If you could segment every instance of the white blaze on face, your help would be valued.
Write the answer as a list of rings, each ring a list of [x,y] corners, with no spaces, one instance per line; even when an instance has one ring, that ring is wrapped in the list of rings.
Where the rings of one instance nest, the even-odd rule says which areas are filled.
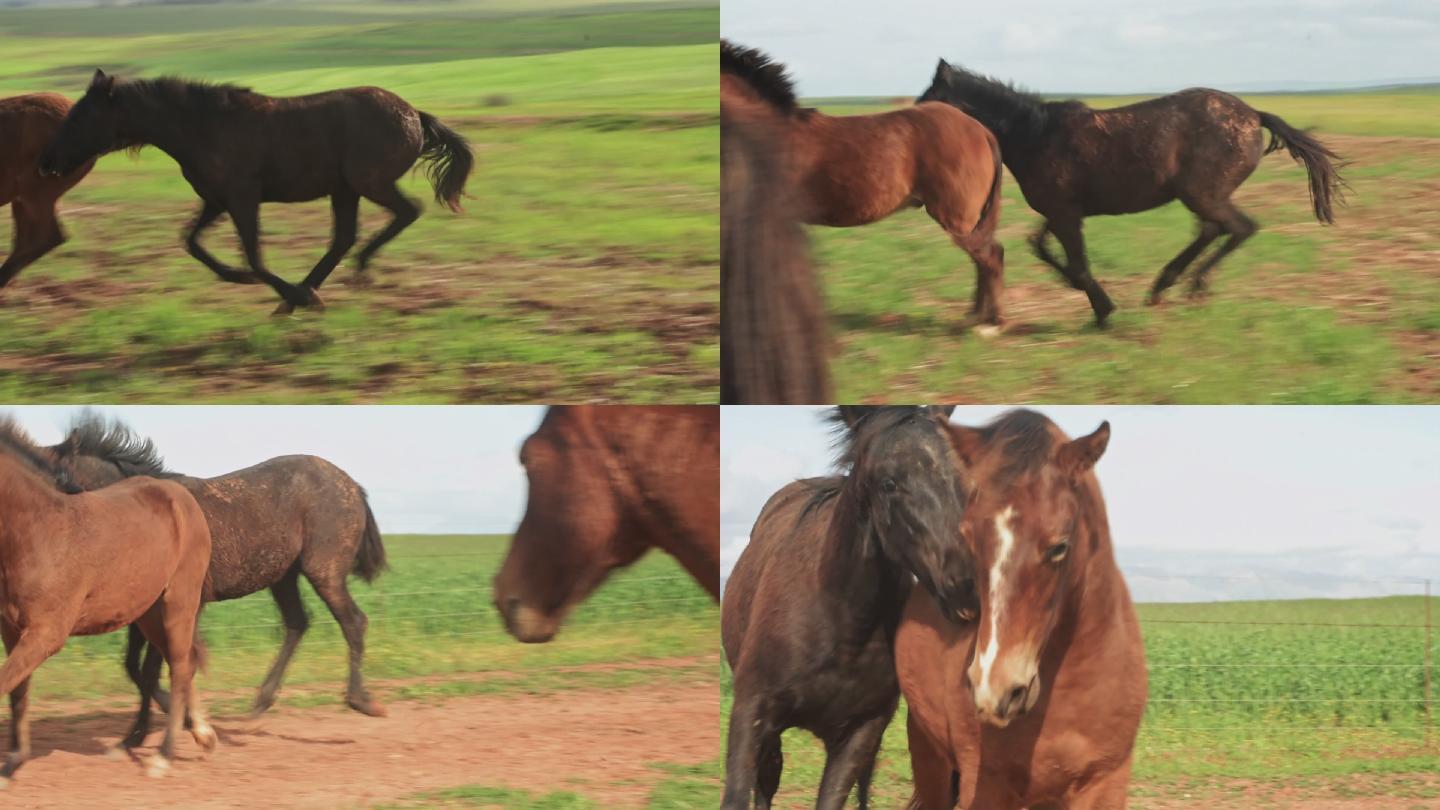
[[[990,677],[1000,646],[998,631],[1004,606],[1008,599],[1009,585],[1005,578],[1007,564],[1014,545],[1014,537],[1011,526],[1014,516],[1013,507],[1007,506],[995,519],[997,546],[988,579],[988,612],[989,636],[986,645],[977,657],[978,677],[972,678],[977,706],[993,706],[996,702],[991,695]]]

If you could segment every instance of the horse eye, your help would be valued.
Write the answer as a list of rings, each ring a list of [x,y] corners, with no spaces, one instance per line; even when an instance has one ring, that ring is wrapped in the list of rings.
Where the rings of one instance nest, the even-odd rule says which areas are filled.
[[[1069,544],[1068,540],[1063,540],[1051,546],[1046,553],[1046,558],[1051,562],[1058,562],[1064,559],[1068,553],[1069,548]]]
[[[887,478],[882,481],[882,487],[885,492],[895,492],[897,489],[897,485],[893,478]]]

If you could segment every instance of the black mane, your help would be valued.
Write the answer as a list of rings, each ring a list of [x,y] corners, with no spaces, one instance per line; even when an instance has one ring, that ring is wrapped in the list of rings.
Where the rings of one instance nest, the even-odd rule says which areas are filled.
[[[113,464],[126,476],[174,477],[178,475],[165,469],[163,459],[149,438],[140,437],[120,421],[106,418],[92,411],[85,410],[76,418],[64,440],[54,448],[59,457],[90,456],[100,458]]]
[[[864,414],[852,428],[839,407],[827,412],[825,419],[834,435],[833,444],[838,455],[835,463],[837,475],[807,479],[803,482],[811,491],[811,496],[801,513],[801,520],[828,501],[838,496],[849,481],[855,465],[872,441],[891,430],[919,419],[932,419],[934,415],[927,406],[880,406]]]
[[[29,436],[16,422],[12,416],[0,417],[0,451],[16,458],[41,477],[51,481],[61,491],[67,494],[76,494],[84,491],[71,478],[67,470],[62,466],[55,463]]]
[[[787,115],[799,112],[793,82],[787,74],[785,66],[772,60],[769,56],[756,49],[737,46],[727,40],[721,41],[720,73],[734,76],[746,82],[761,98]]]
[[[1039,95],[1022,89],[1011,83],[942,62],[929,92],[923,98],[945,101],[961,109],[987,127],[1002,141],[1007,139],[1034,140],[1045,134],[1052,122],[1053,113],[1061,106],[1079,102],[1048,102]]]
[[[160,106],[201,113],[223,112],[237,108],[255,95],[250,88],[229,84],[193,80],[172,76],[150,79],[134,79],[116,82],[114,92],[116,97],[143,106]]]

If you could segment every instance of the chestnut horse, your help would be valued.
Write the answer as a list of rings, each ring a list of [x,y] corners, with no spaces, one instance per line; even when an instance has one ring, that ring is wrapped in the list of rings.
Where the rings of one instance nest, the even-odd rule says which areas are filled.
[[[521,642],[540,643],[552,639],[567,614],[597,588],[613,570],[632,564],[653,547],[673,556],[713,598],[719,593],[719,408],[715,406],[553,406],[521,448],[519,457],[530,481],[526,511],[493,584],[493,599],[509,633]]]
[[[960,625],[941,615],[929,598],[911,597],[896,642],[897,672],[909,709],[908,729],[915,788],[910,807],[939,810],[957,807],[1003,810],[1038,807],[1084,810],[1124,807],[1134,742],[1146,702],[1147,680],[1143,646],[1136,614],[1114,556],[1103,497],[1092,468],[1104,452],[1111,433],[1107,422],[1085,437],[1071,441],[1050,420],[1030,410],[1010,411],[985,428],[952,427],[956,451],[968,471],[971,491],[962,534],[976,556],[980,621]]]
[[[87,414],[79,418],[60,445],[43,449],[81,488],[98,489],[134,475],[170,479],[188,491],[201,507],[213,536],[213,555],[210,565],[211,588],[207,600],[225,601],[268,589],[280,612],[286,632],[278,655],[259,689],[252,712],[258,716],[273,705],[286,669],[310,622],[299,591],[299,577],[307,579],[339,625],[349,650],[346,701],[351,708],[369,716],[386,716],[386,708],[369,694],[361,676],[368,619],[349,592],[347,578],[353,574],[370,583],[386,569],[385,549],[364,489],[336,465],[312,455],[279,456],[244,469],[211,478],[189,477],[167,470],[152,442],[137,436],[124,425]],[[168,698],[158,687],[159,662],[153,643],[141,664],[144,640],[139,627],[131,626],[126,657],[127,672],[141,693],[141,704],[129,745],[140,744],[147,731],[151,696],[166,710]]]
[[[140,477],[93,493],[81,493],[64,475],[27,450],[33,444],[11,421],[0,422],[0,612],[0,631],[8,654],[0,671],[0,692],[9,694],[12,712],[11,749],[0,775],[2,789],[31,754],[28,697],[31,675],[46,659],[60,651],[70,636],[107,633],[135,622],[170,664],[172,708],[162,746],[149,763],[148,774],[159,777],[169,768],[184,718],[189,720],[195,741],[208,752],[217,744],[192,683],[199,660],[195,645],[197,620],[206,588],[212,542],[205,518],[194,498],[176,483]]]
[[[351,88],[289,98],[273,98],[239,87],[172,78],[121,80],[97,70],[84,96],[72,108],[39,163],[43,172],[66,175],[103,154],[151,144],[173,157],[203,204],[186,237],[188,252],[226,282],[268,284],[283,299],[276,314],[290,313],[296,307],[323,308],[317,290],[356,242],[359,198],[363,197],[391,212],[393,220],[364,246],[356,260],[359,279],[377,251],[419,218],[420,208],[395,185],[419,161],[427,163],[437,201],[457,212],[474,157],[464,138],[427,113],[418,110],[394,94],[376,87]],[[330,197],[334,227],[330,248],[300,285],[291,285],[265,268],[259,245],[259,212],[261,203],[306,201]],[[238,232],[250,272],[226,266],[209,254],[198,241],[202,231],[227,212]]]
[[[769,122],[735,115],[727,98],[721,98],[721,402],[727,404],[816,404],[833,402],[827,357],[830,347],[818,279],[809,252],[784,143],[784,129]]]
[[[823,740],[827,756],[815,807],[839,810],[855,787],[861,808],[866,807],[874,761],[899,697],[891,646],[912,583],[919,581],[925,599],[937,599],[949,615],[964,616],[974,609],[973,564],[969,551],[958,540],[962,507],[958,468],[944,426],[950,409],[841,406],[831,419],[844,426],[844,475],[794,482],[777,492],[763,508],[728,581],[722,607],[722,642],[733,673],[734,702],[730,718],[723,808],[770,807],[783,769],[782,732],[791,727],[805,728]]]
[[[849,227],[873,223],[905,208],[922,207],[975,263],[979,277],[969,321],[992,327],[1002,326],[1003,248],[995,237],[999,217],[1002,171],[1001,150],[994,136],[977,121],[944,103],[925,103],[882,114],[834,117],[800,107],[784,68],[760,52],[722,41],[720,95],[736,117],[769,121],[781,131],[795,185],[800,190],[800,211],[808,224]]]
[[[918,101],[946,101],[980,121],[997,135],[1005,160],[1029,205],[1046,219],[1031,241],[1036,254],[1089,299],[1097,323],[1103,325],[1115,306],[1088,270],[1082,232],[1084,217],[1142,212],[1178,199],[1198,217],[1201,230],[1196,239],[1161,270],[1148,300],[1152,306],[1213,241],[1223,235],[1228,239],[1192,273],[1191,295],[1204,295],[1210,270],[1256,231],[1258,226],[1230,200],[1235,190],[1250,176],[1263,156],[1282,148],[1307,167],[1313,210],[1320,223],[1333,223],[1333,202],[1344,185],[1332,161],[1339,158],[1313,137],[1223,91],[1194,88],[1118,108],[1095,111],[1079,101],[1051,101],[941,61],[930,86]],[[1048,234],[1055,234],[1067,257],[1063,263],[1051,255],[1045,243]],[[1268,147],[1263,143],[1262,127],[1272,133]]]
[[[14,227],[11,253],[0,266],[0,288],[5,287],[23,269],[65,242],[67,238],[58,218],[57,203],[61,196],[85,177],[93,166],[95,160],[83,161],[61,176],[42,176],[38,169],[40,155],[59,129],[70,107],[69,101],[62,96],[46,93],[0,99],[0,206],[11,204]]]

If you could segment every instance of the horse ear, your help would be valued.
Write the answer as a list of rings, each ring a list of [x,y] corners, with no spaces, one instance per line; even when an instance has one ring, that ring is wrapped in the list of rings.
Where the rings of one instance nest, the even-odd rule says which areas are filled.
[[[853,429],[868,415],[878,409],[878,406],[840,405],[837,409],[841,418],[848,428]]]
[[[98,67],[92,77],[92,81],[86,93],[93,92],[109,95],[113,91],[114,83],[114,77],[106,74]]]
[[[949,429],[952,446],[963,463],[967,466],[973,465],[978,458],[984,443],[984,436],[981,430],[972,427],[950,424]]]
[[[942,406],[930,406],[930,412],[943,422],[948,422],[956,408],[954,405],[946,405]]]
[[[941,58],[938,63],[936,73],[936,78],[947,78],[953,73],[953,68],[945,59]]]
[[[1110,426],[1106,420],[1091,434],[1072,441],[1061,447],[1057,454],[1057,462],[1063,473],[1074,481],[1088,471],[1096,464],[1106,450],[1110,436]]]

